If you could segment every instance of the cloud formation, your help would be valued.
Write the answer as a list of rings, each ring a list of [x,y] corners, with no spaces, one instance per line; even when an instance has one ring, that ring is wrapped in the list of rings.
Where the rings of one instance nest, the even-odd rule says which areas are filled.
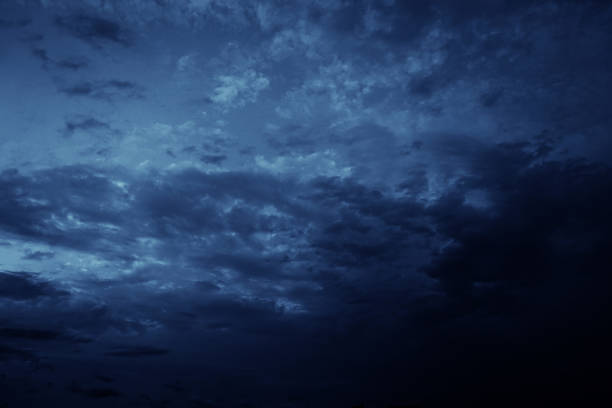
[[[65,291],[60,290],[56,288],[49,282],[39,280],[35,275],[27,272],[6,272],[0,272],[0,282],[2,283],[0,291],[0,298],[15,300],[33,300],[46,297],[55,297],[68,295]]]
[[[114,43],[125,46],[130,45],[129,36],[126,30],[116,22],[101,17],[83,14],[73,14],[75,15],[57,17],[55,21],[56,25],[65,30],[74,36],[93,45],[98,46],[104,43]]]
[[[427,2],[310,0],[294,4],[275,1],[31,1],[8,1],[0,5],[0,27],[3,86],[0,199],[0,405],[225,407],[444,406],[552,405],[570,401],[578,405],[607,396],[604,371],[609,364],[609,241],[612,180],[608,86],[610,74],[610,6],[606,2],[446,1]]]
[[[141,88],[136,84],[128,81],[113,79],[114,80],[89,82],[91,81],[80,82],[70,86],[60,89],[61,92],[71,97],[87,97],[95,99],[110,100],[117,98],[137,98],[141,97]]]

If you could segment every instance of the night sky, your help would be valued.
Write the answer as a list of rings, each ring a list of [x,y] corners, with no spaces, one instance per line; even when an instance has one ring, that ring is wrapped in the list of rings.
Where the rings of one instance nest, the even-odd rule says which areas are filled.
[[[589,405],[611,393],[612,238],[612,7],[609,1],[439,0],[0,0],[0,407],[347,408]]]

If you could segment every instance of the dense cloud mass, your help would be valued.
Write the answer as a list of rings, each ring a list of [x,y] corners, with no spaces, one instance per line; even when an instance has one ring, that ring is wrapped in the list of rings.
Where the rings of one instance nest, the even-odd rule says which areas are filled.
[[[279,1],[11,0],[0,3],[0,72],[3,76],[0,127],[0,407],[40,406],[75,407],[400,407],[588,405],[610,399],[609,391],[612,198],[610,73],[612,69],[612,9],[608,1],[461,1],[337,0]]]

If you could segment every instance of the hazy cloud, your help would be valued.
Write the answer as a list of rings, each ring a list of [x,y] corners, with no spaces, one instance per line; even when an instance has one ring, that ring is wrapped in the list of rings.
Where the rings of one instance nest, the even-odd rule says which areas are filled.
[[[130,45],[128,32],[118,23],[101,17],[83,14],[75,14],[68,16],[61,16],[56,18],[55,23],[61,28],[65,30],[74,36],[93,45],[99,46],[105,43],[114,43],[126,46]]]

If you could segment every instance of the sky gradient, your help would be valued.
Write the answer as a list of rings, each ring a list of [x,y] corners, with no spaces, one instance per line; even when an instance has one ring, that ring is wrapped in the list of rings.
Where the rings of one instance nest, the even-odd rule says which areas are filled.
[[[2,0],[0,8],[0,407],[317,407],[544,406],[609,398],[610,328],[612,197],[612,83],[612,8],[609,1],[399,0]]]

